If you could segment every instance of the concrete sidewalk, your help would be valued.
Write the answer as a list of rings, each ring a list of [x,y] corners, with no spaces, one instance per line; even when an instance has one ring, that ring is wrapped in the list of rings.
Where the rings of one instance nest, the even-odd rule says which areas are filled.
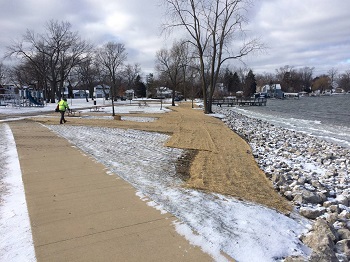
[[[116,175],[108,175],[103,165],[96,162],[71,145],[65,140],[39,124],[28,120],[24,120],[10,123],[16,143],[22,172],[37,261],[209,261],[214,260],[198,248],[193,246],[176,232],[172,223],[175,219],[171,214],[163,214],[149,206],[135,195],[135,189]]]

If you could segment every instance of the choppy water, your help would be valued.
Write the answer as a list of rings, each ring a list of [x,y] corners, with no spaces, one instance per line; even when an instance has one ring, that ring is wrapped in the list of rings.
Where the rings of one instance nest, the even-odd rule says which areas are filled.
[[[327,140],[345,147],[350,148],[350,95],[331,95],[333,96],[309,97],[302,97],[299,99],[288,99],[282,100],[276,99],[269,99],[266,106],[254,107],[237,107],[233,109],[249,117],[253,117],[264,120],[278,126],[301,132]]]

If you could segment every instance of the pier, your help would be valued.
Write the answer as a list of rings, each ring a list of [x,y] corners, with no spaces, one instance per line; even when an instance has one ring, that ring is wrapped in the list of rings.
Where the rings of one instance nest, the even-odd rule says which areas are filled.
[[[234,105],[243,106],[266,106],[267,100],[267,98],[263,97],[260,97],[256,98],[229,98],[217,99],[213,99],[212,102],[213,105],[222,106],[236,106]]]

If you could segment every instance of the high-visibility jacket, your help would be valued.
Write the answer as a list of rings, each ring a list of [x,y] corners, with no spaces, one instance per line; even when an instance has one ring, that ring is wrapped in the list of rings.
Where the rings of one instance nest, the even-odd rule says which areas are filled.
[[[62,99],[61,99],[58,104],[59,106],[59,111],[66,111],[66,109],[69,109],[68,103]]]

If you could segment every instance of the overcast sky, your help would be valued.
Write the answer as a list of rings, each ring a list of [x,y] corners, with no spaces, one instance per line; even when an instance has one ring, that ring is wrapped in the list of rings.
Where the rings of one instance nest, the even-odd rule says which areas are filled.
[[[0,0],[0,57],[5,53],[7,47],[15,40],[20,40],[27,29],[31,29],[38,33],[43,32],[45,23],[51,20],[66,21],[71,22],[73,31],[78,31],[83,38],[97,45],[103,44],[109,41],[117,41],[125,44],[128,54],[128,63],[139,63],[143,71],[147,73],[154,71],[155,52],[167,44],[171,45],[170,41],[160,35],[160,27],[164,12],[159,4],[161,0]],[[250,56],[245,59],[246,65],[256,73],[269,72],[274,73],[275,69],[288,65],[297,68],[308,66],[314,68],[315,75],[325,73],[332,68],[336,68],[341,73],[350,69],[350,0],[257,0],[249,15],[249,34],[259,37],[268,48],[264,54]],[[241,63],[235,62],[235,67],[245,67]]]

